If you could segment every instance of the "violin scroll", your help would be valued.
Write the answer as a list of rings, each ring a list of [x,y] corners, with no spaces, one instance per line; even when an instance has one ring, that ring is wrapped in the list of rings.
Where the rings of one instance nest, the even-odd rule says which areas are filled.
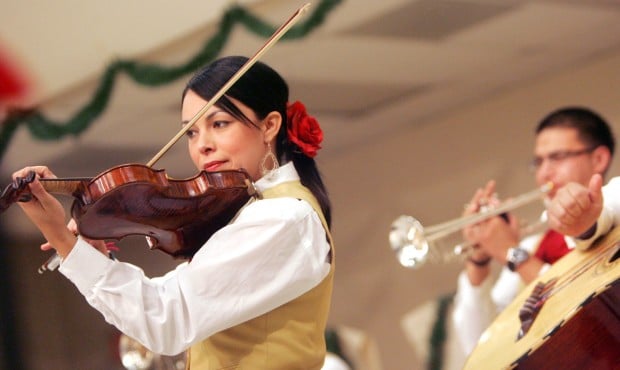
[[[10,184],[5,188],[0,196],[0,212],[2,212],[9,208],[13,203],[18,202],[26,202],[32,199],[32,194],[29,192],[28,185],[34,181],[36,177],[35,171],[31,171],[24,177],[17,178]]]

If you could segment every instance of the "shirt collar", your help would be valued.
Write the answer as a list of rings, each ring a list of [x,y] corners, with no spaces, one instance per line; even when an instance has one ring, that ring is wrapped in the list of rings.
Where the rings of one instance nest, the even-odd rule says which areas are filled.
[[[256,189],[260,192],[285,182],[298,181],[300,178],[296,170],[292,161],[291,161],[275,170],[270,172],[261,178],[254,184]]]

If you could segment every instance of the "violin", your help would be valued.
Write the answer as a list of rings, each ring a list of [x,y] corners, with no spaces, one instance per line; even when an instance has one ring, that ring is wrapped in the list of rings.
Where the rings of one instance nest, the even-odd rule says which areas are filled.
[[[247,172],[243,169],[214,172],[202,171],[194,177],[184,180],[169,179],[164,170],[152,170],[153,164],[178,141],[275,42],[280,39],[307,10],[311,4],[307,3],[296,11],[267,41],[213,96],[193,117],[146,165],[132,164],[116,166],[92,178],[56,179],[38,179],[48,192],[70,195],[75,198],[71,209],[79,234],[94,240],[114,239],[119,240],[130,235],[145,235],[152,249],[158,249],[175,257],[192,257],[210,236],[230,222],[239,210],[252,197],[258,195]],[[15,179],[12,184],[8,185],[0,196],[0,213],[16,201],[28,201],[32,196],[27,185],[34,181],[36,174],[32,172],[24,178]]]
[[[174,257],[190,258],[212,234],[230,222],[239,210],[256,192],[248,174],[244,169],[215,172],[202,171],[194,177],[183,180],[169,179],[164,170],[155,170],[142,164],[127,164],[114,167],[92,178],[54,179],[39,179],[47,192],[71,196],[75,198],[71,208],[71,214],[77,225],[78,233],[88,238],[97,240],[110,239],[119,240],[130,235],[142,235],[148,237],[152,249],[158,249]],[[35,178],[35,173],[31,172],[25,177],[16,179],[6,187],[0,196],[0,213],[16,201],[28,201],[32,198],[28,186]]]

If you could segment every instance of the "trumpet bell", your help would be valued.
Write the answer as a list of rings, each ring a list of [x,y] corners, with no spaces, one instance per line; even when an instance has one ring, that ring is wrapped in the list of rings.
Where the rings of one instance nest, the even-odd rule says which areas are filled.
[[[119,353],[123,367],[128,370],[181,370],[186,369],[186,357],[184,352],[172,356],[156,354],[149,350],[136,340],[122,333],[119,342]]]
[[[424,229],[422,225],[418,220],[411,216],[406,215],[402,215],[392,223],[389,235],[389,240],[391,247],[396,254],[399,262],[402,266],[413,269],[419,268],[426,262],[429,251],[429,245],[424,235]]]
[[[119,349],[122,365],[129,370],[143,370],[150,369],[154,362],[154,354],[145,347],[143,346],[137,341],[125,335],[121,335],[119,343]]]

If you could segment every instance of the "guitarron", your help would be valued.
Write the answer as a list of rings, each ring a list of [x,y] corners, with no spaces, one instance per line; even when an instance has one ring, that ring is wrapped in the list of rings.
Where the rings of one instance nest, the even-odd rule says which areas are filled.
[[[619,370],[620,364],[620,227],[617,227],[586,250],[574,250],[555,263],[549,270],[527,286],[495,320],[482,335],[477,345],[466,361],[464,370],[497,369],[541,370],[574,369]]]

